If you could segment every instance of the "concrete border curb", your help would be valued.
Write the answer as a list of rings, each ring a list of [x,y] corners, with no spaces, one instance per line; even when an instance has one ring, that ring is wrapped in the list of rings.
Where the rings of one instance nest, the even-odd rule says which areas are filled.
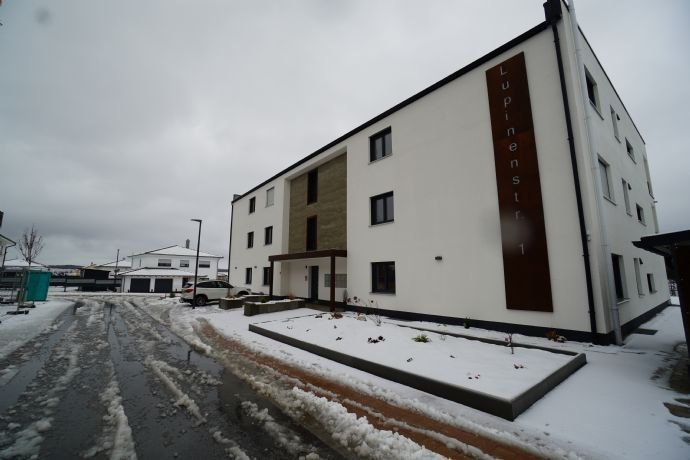
[[[398,369],[375,363],[284,335],[264,328],[255,324],[249,324],[249,331],[253,332],[340,363],[407,386],[436,395],[505,419],[512,421],[538,400],[586,363],[585,354],[552,350],[538,347],[543,350],[563,354],[573,355],[573,359],[558,369],[541,381],[511,400],[506,399],[439,381]]]

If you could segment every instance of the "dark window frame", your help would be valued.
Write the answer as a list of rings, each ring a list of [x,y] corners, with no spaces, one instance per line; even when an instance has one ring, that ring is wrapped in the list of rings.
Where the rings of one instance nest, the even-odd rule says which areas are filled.
[[[255,212],[256,208],[256,197],[253,197],[249,199],[249,214],[251,214]]]
[[[387,261],[383,262],[371,262],[371,293],[396,294],[395,261]]]
[[[199,268],[210,268],[211,264],[210,261],[199,260]]]
[[[374,134],[369,138],[370,152],[370,162],[381,160],[392,155],[392,130],[390,126]],[[380,140],[380,144],[377,144]]]
[[[245,270],[245,284],[250,285],[252,284],[252,269],[251,267],[247,267]]]
[[[623,261],[623,257],[620,255],[611,253],[613,273],[615,290],[616,300],[617,302],[621,302],[628,300],[627,287],[625,281],[625,271]]]
[[[390,191],[385,193],[370,197],[370,223],[372,226],[390,222],[394,222],[394,192]],[[379,217],[378,208],[377,204],[380,202],[384,203],[382,210],[383,215]]]
[[[306,243],[305,247],[306,251],[310,251],[317,250],[318,244],[318,220],[316,215],[307,217],[306,224],[306,232],[305,230],[306,237]]]
[[[270,284],[270,267],[263,267],[262,285],[267,286]]]
[[[264,228],[264,244],[266,245],[270,245],[272,244],[273,234],[273,226],[269,226]]]
[[[157,262],[157,267],[172,267],[172,259],[158,259]],[[163,262],[163,261],[167,261],[168,262]]]
[[[180,260],[180,268],[189,268],[190,264],[190,260],[189,260],[184,259]]]
[[[307,173],[307,204],[317,203],[318,199],[318,168],[312,170]]]
[[[254,233],[255,232],[251,231],[247,233],[247,248],[253,248],[254,244]]]
[[[587,96],[589,101],[598,112],[600,108],[598,92],[598,86],[596,82],[587,69],[585,69],[586,84]]]

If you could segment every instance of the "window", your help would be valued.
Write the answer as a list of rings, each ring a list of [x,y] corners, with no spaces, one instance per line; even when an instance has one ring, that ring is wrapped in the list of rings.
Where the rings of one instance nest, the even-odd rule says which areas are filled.
[[[266,286],[270,284],[270,267],[263,267],[263,285]]]
[[[641,276],[640,267],[642,263],[641,259],[638,258],[634,258],[634,267],[636,279],[637,290],[639,295],[643,295],[644,294]]]
[[[372,268],[372,292],[377,293],[395,293],[395,262],[376,262],[371,264]]]
[[[610,181],[610,175],[609,166],[603,159],[599,158],[599,166],[601,178],[602,188],[602,192],[604,196],[610,200],[614,200],[611,192]]]
[[[647,276],[647,280],[649,291],[650,293],[654,293],[658,291],[656,291],[654,276],[652,273],[648,273]]]
[[[252,269],[251,267],[247,267],[245,270],[245,284],[250,285],[251,285],[252,281]]]
[[[188,268],[190,264],[189,265],[189,260],[180,260],[180,268]]]
[[[392,139],[391,128],[389,127],[370,137],[370,161],[372,162],[391,155],[392,153]]]
[[[630,201],[629,195],[629,191],[631,188],[630,184],[624,179],[622,179],[622,184],[625,207],[625,208],[628,215],[632,216],[631,206]]]
[[[266,192],[266,207],[269,207],[274,205],[274,187],[270,187]]]
[[[308,251],[317,249],[317,216],[312,216],[307,218],[306,231],[306,250]]]
[[[171,259],[158,259],[158,263],[157,266],[160,267],[171,267]]]
[[[307,182],[307,204],[315,203],[318,199],[318,169],[314,169],[308,173]]]
[[[273,228],[274,227],[270,226],[265,228],[265,243],[263,244],[268,245],[272,244]]]
[[[644,213],[644,209],[638,204],[636,204],[637,216],[638,221],[643,224],[646,225],[646,223]]]
[[[648,161],[646,157],[642,157],[644,158],[645,178],[646,177],[647,188],[650,196],[653,198],[653,192],[651,184],[651,180],[649,170]]]
[[[204,260],[200,260],[199,263],[199,268],[210,268],[210,261]]]
[[[247,237],[247,248],[252,248],[254,244],[254,232],[248,232]]]
[[[634,150],[633,147],[627,139],[625,140],[626,146],[626,150],[628,155],[634,163],[635,162],[636,162],[634,154]]]
[[[620,140],[619,134],[618,121],[620,121],[620,118],[613,108],[612,106],[610,109],[613,128],[615,139]]]
[[[249,212],[250,214],[255,212],[256,204],[256,199],[255,197],[251,197],[249,201]]]
[[[393,191],[375,196],[370,198],[371,214],[371,225],[375,225],[387,222],[392,222],[394,219],[394,204]]]
[[[336,272],[335,279],[335,288],[347,288],[347,274],[337,274]],[[324,288],[330,288],[331,275],[328,273],[324,275]]]
[[[592,105],[599,111],[599,105],[597,85],[592,77],[585,68],[586,85],[588,98]]]
[[[627,288],[625,283],[625,279],[624,275],[625,273],[622,256],[614,254],[611,254],[613,269],[614,282],[615,286],[616,300],[619,302],[623,301],[627,299]]]

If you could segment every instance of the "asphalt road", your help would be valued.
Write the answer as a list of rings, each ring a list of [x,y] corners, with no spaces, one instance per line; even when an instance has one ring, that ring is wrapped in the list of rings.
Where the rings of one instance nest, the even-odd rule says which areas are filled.
[[[193,458],[197,459],[232,458],[284,459],[293,458],[339,458],[339,455],[250,388],[230,371],[209,357],[199,354],[163,325],[155,321],[134,304],[120,298],[80,299],[56,321],[52,330],[35,338],[0,362],[0,369],[9,369],[14,376],[0,388],[0,459],[11,458]]]

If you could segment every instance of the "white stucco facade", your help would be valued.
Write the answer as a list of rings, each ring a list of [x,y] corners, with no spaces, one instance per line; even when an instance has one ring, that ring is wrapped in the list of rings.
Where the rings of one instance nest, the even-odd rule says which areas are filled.
[[[553,32],[549,26],[543,24],[449,78],[361,126],[233,201],[233,218],[229,282],[243,284],[247,267],[253,267],[252,290],[269,291],[261,282],[261,269],[268,266],[268,256],[288,253],[290,181],[338,154],[347,153],[347,259],[337,259],[336,273],[347,273],[347,289],[336,289],[336,300],[354,296],[374,301],[381,309],[397,312],[591,333],[590,309],[575,182]],[[623,325],[664,303],[669,297],[663,259],[634,247],[632,242],[647,234],[658,232],[649,176],[645,144],[597,59],[583,40],[580,58],[598,89],[598,111],[586,100],[577,76],[578,64],[575,42],[565,7],[557,25],[564,61],[565,85],[569,100],[592,281],[592,292],[597,334],[611,334],[617,321]],[[487,96],[486,71],[520,52],[525,58],[541,185],[553,305],[553,312],[508,309],[506,303],[494,150]],[[330,272],[329,259],[299,260],[275,264],[274,294],[309,297],[309,266],[318,265],[320,277]],[[372,293],[372,262],[395,262],[395,293]],[[395,216],[393,222],[371,225],[370,198],[393,191]],[[370,162],[370,137],[388,127],[391,131],[392,154]],[[611,254],[621,256],[625,298],[615,298]],[[598,157],[607,161],[612,197],[603,198]],[[275,189],[275,204],[269,208],[262,206],[267,188]],[[627,214],[622,189],[623,178],[630,186],[628,192],[632,213]],[[263,246],[263,228],[273,226],[273,245]],[[328,300],[329,290],[320,279],[318,299]],[[246,248],[246,234],[255,231],[254,248]],[[645,223],[638,221],[636,204],[643,208]],[[249,213],[249,199],[256,198],[255,212]],[[653,277],[655,290],[650,292],[647,274]],[[626,146],[631,144],[636,160],[629,157]],[[610,114],[616,113],[616,136]],[[640,284],[634,267],[639,266]]]

